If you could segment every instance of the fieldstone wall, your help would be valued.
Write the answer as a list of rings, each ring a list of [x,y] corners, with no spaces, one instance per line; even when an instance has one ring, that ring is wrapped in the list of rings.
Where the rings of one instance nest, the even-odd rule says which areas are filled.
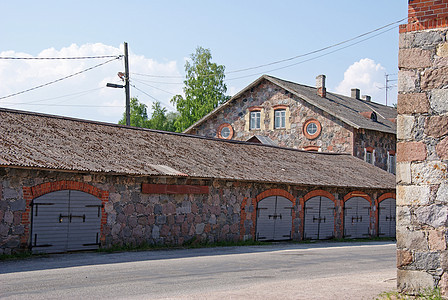
[[[30,208],[25,199],[24,191],[43,184],[51,191],[51,186],[57,187],[64,186],[65,182],[70,182],[71,186],[88,186],[103,191],[109,196],[104,202],[103,215],[108,219],[102,226],[101,248],[125,244],[138,245],[143,243],[154,244],[177,245],[197,241],[206,242],[247,240],[255,238],[257,201],[265,196],[274,195],[285,196],[293,202],[293,228],[292,239],[302,240],[304,197],[321,193],[334,195],[336,203],[336,238],[343,237],[343,200],[354,190],[347,188],[305,187],[279,184],[257,183],[204,179],[192,179],[181,177],[134,177],[31,170],[8,168],[0,168],[0,255],[28,249],[29,244]],[[162,185],[184,185],[207,186],[209,191],[205,194],[146,194],[142,192],[142,183]],[[386,193],[395,192],[388,190],[357,190],[354,194],[364,193],[372,200],[371,229],[372,236],[376,235],[376,222],[375,213],[377,205],[375,200]]]
[[[410,23],[400,27],[398,118],[397,173],[397,245],[398,289],[413,294],[424,288],[440,287],[443,294],[448,296],[448,252],[447,247],[448,201],[448,47],[446,18],[437,18],[438,12],[448,11],[448,4],[440,4],[444,1],[424,1],[417,0],[409,2]]]
[[[363,160],[364,160],[365,148],[370,147],[374,148],[375,152],[375,160],[374,165],[388,171],[388,153],[391,152],[394,156],[396,152],[396,136],[392,134],[368,130],[361,129],[357,130],[355,129],[354,149],[354,153],[353,155]]]
[[[210,119],[199,126],[193,134],[210,137],[217,137],[217,131],[220,125],[224,123],[228,123],[233,127],[234,133],[233,139],[246,141],[255,135],[267,136],[277,143],[278,146],[299,149],[310,146],[315,146],[320,147],[323,152],[353,153],[353,137],[352,128],[339,120],[317,108],[312,106],[285,90],[265,80],[258,85],[246,92],[233,102],[233,104],[220,111]],[[287,123],[286,128],[280,129],[273,129],[273,110],[275,105],[284,105],[289,107],[289,117],[286,121]],[[260,130],[247,130],[249,107],[258,106],[262,107],[262,120],[264,120]],[[303,133],[302,128],[304,123],[310,119],[316,119],[321,123],[322,131],[318,137],[312,140],[307,138]]]

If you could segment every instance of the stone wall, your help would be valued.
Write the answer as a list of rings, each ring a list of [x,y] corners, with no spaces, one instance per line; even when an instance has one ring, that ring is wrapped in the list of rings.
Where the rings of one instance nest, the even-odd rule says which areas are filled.
[[[397,248],[398,286],[399,290],[412,294],[423,288],[440,287],[443,294],[448,296],[448,253],[447,249],[448,201],[448,86],[448,44],[447,40],[448,24],[447,20],[448,4],[444,1],[429,1],[415,0],[409,2],[409,24],[400,26],[399,75],[398,115],[397,176]]]
[[[303,224],[303,211],[304,201],[312,196],[319,195],[334,197],[337,207],[335,212],[336,222],[336,237],[340,238],[343,234],[343,202],[352,195],[365,194],[371,201],[371,234],[376,235],[376,212],[378,198],[394,191],[386,190],[359,190],[354,193],[353,189],[345,188],[305,187],[279,184],[242,182],[204,179],[192,179],[180,177],[137,177],[30,170],[7,168],[0,168],[0,255],[27,249],[30,242],[30,197],[33,193],[37,196],[61,189],[77,189],[92,193],[103,199],[104,206],[102,212],[104,223],[101,228],[101,246],[106,248],[115,245],[131,244],[136,245],[144,243],[153,244],[180,245],[194,240],[206,242],[247,240],[255,238],[256,213],[257,201],[271,195],[286,196],[293,204],[293,228],[292,239],[302,240]],[[206,186],[208,191],[204,194],[184,193],[171,194],[165,193],[152,194],[142,192],[142,184],[155,184],[160,187],[177,185],[181,186]]]
[[[388,171],[388,153],[395,155],[396,149],[396,137],[392,134],[368,130],[360,129],[355,131],[354,148],[353,155],[363,160],[364,160],[365,148],[371,147],[376,151],[374,156],[375,160],[374,165]]]

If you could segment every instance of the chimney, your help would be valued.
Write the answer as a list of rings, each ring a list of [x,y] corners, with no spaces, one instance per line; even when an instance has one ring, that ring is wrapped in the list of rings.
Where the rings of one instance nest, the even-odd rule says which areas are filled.
[[[371,102],[371,96],[367,95],[362,95],[362,100],[364,100],[366,102]]]
[[[325,82],[326,76],[324,75],[318,75],[316,78],[316,83],[317,93],[320,97],[325,98],[326,96],[326,91]]]
[[[351,89],[351,97],[356,99],[360,99],[360,90],[356,88],[352,88],[354,89]]]

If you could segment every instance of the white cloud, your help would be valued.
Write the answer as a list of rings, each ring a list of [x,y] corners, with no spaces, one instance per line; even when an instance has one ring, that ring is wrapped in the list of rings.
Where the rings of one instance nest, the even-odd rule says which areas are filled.
[[[344,74],[344,79],[336,88],[336,92],[345,95],[350,96],[351,90],[352,88],[356,88],[360,89],[362,95],[369,95],[372,97],[372,101],[384,104],[385,100],[385,92],[383,88],[385,83],[385,79],[386,69],[380,64],[369,58],[364,58],[348,67]],[[392,94],[390,90],[388,94]]]
[[[116,73],[124,71],[124,63],[122,58],[86,72],[53,84],[25,93],[11,97],[0,99],[0,107],[40,112],[116,123],[122,116],[125,100],[124,89],[105,88],[106,82],[122,83]],[[0,62],[0,98],[12,94],[56,80],[94,66],[109,59],[65,60],[1,60]],[[169,110],[174,110],[169,101],[174,94],[182,93],[182,85],[176,84],[166,84],[183,82],[181,78],[167,78],[162,76],[180,77],[180,75],[176,61],[159,62],[141,55],[137,55],[130,51],[129,58],[131,83],[142,91],[131,88],[131,97],[137,97],[150,108],[154,98],[160,101]],[[86,56],[119,55],[123,53],[123,46],[117,47],[97,43],[80,45],[73,44],[60,50],[52,48],[42,50],[37,57],[71,57]],[[29,54],[11,51],[0,52],[0,57],[33,57]],[[136,74],[150,74],[162,77],[149,77]],[[85,107],[90,105],[99,107]]]

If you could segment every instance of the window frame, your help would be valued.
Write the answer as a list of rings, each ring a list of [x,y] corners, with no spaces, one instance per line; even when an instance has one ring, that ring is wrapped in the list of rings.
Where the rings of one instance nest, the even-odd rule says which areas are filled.
[[[305,121],[302,128],[302,132],[305,137],[310,140],[315,139],[321,134],[322,127],[320,123],[317,119],[309,119]],[[313,134],[309,134],[307,130],[307,129],[310,124],[314,124],[317,128],[316,132]]]
[[[261,108],[260,110],[256,109],[257,110],[252,110],[250,111],[249,124],[249,130],[260,130],[261,128]],[[257,126],[252,126],[255,125]]]
[[[233,138],[234,131],[232,127],[229,123],[224,123],[220,125],[217,130],[217,137],[221,139],[225,139],[229,140]],[[229,135],[226,137],[222,136],[222,134],[221,133],[224,128],[228,128],[229,130]]]
[[[286,108],[277,108],[279,109],[274,109],[274,129],[286,129]],[[278,113],[280,114],[278,117]],[[280,120],[279,121],[279,122],[276,121]]]

